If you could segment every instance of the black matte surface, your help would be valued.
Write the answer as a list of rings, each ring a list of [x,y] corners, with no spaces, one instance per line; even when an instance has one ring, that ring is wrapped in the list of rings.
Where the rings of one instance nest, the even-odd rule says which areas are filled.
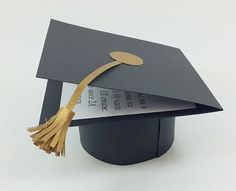
[[[89,29],[60,22],[55,20],[51,20],[40,63],[37,74],[37,77],[75,83],[79,83],[84,77],[95,69],[104,64],[112,61],[109,57],[109,52],[120,50],[127,51],[138,55],[144,59],[144,65],[138,67],[134,67],[125,65],[121,65],[107,72],[99,77],[90,84],[93,86],[102,87],[143,93],[162,96],[196,103],[205,106],[210,111],[217,111],[222,109],[217,101],[199,76],[184,55],[179,49],[150,42]],[[198,111],[197,113],[202,113]]]
[[[51,117],[57,112],[60,107],[61,94],[62,90],[62,83],[58,81],[50,80],[48,80],[46,87],[44,99],[41,112],[40,120],[40,124],[44,123],[47,120]]]
[[[159,120],[160,124],[159,125],[160,127],[158,135],[159,135],[158,140],[158,145],[157,156],[160,156],[167,151],[171,146],[174,140],[175,130],[175,118],[162,118]]]
[[[147,119],[123,120],[114,122],[107,122],[98,124],[90,125],[82,125],[79,127],[81,144],[86,151],[93,156],[98,159],[108,163],[119,165],[127,165],[141,162],[158,157],[165,153],[171,146],[173,142],[174,138],[174,118],[165,118],[161,119],[157,118]]]

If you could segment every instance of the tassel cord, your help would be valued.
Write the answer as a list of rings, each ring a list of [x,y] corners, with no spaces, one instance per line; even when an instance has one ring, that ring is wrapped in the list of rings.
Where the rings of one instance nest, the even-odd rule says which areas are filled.
[[[123,62],[118,61],[115,61],[108,63],[98,68],[83,79],[77,86],[77,87],[74,92],[67,105],[66,106],[67,109],[72,111],[76,104],[83,91],[90,82],[91,82],[101,74],[106,71],[113,67],[118,65],[122,63]]]

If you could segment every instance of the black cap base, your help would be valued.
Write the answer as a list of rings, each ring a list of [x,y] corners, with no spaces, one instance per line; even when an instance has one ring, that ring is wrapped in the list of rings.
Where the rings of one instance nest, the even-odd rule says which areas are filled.
[[[175,117],[169,118],[156,118],[128,120],[114,121],[95,124],[89,125],[83,125],[79,126],[80,137],[81,143],[84,149],[91,155],[97,159],[109,163],[117,165],[128,165],[137,163],[141,162],[158,157],[165,153],[171,146],[174,140],[174,135]]]

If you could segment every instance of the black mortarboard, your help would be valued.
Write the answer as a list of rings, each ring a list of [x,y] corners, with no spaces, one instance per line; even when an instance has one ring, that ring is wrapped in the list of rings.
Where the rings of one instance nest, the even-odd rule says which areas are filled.
[[[55,114],[60,109],[62,92],[66,83],[79,84],[85,77],[98,68],[107,63],[114,61],[109,55],[111,52],[118,51],[127,52],[136,55],[142,59],[144,64],[137,67],[133,67],[126,65],[121,65],[111,69],[98,77],[88,85],[94,88],[87,91],[112,92],[110,96],[114,96],[117,91],[124,95],[129,108],[130,99],[129,96],[137,96],[139,105],[132,111],[132,107],[123,114],[116,115],[114,112],[110,114],[81,118],[72,120],[70,126],[79,126],[81,143],[86,151],[95,157],[106,162],[117,164],[130,164],[139,162],[159,156],[168,150],[172,143],[174,138],[174,117],[179,116],[204,113],[223,110],[198,74],[191,65],[180,49],[155,43],[108,33],[90,29],[61,22],[55,20],[51,20],[37,74],[37,77],[41,78],[48,79],[47,86],[41,116],[40,123],[44,122]],[[145,99],[150,100],[148,106],[144,105]],[[99,99],[103,99],[104,95],[100,95]],[[40,139],[36,144],[40,145]],[[99,114],[99,110],[94,110],[96,112]],[[156,106],[152,108],[152,103]],[[171,105],[174,107],[167,107]],[[151,108],[149,111],[147,107]]]

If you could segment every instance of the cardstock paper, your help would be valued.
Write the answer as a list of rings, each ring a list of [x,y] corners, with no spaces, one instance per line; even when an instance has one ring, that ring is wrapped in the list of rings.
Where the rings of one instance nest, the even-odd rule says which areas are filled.
[[[118,116],[125,115],[146,113],[161,112],[178,110],[189,109],[195,108],[197,106],[194,103],[177,100],[158,96],[148,95],[147,94],[131,92],[118,90],[87,86],[83,92],[74,109],[75,114],[74,119],[82,119],[97,118],[113,116]],[[65,106],[77,85],[69,83],[63,83],[63,86],[61,100],[61,106]]]

